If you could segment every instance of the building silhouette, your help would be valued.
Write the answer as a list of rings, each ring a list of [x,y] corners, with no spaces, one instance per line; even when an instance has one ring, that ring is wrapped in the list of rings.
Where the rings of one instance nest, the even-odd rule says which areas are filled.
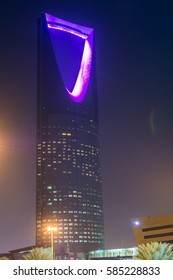
[[[42,14],[38,22],[38,84],[37,107],[37,166],[36,209],[36,242],[37,246],[51,246],[51,233],[47,230],[48,226],[57,227],[58,230],[54,232],[53,239],[54,248],[55,252],[63,252],[68,248],[72,253],[85,252],[104,248],[104,237],[103,214],[100,159],[99,134],[98,129],[99,122],[98,117],[96,74],[94,44],[94,33],[93,29],[68,22],[47,14]]]

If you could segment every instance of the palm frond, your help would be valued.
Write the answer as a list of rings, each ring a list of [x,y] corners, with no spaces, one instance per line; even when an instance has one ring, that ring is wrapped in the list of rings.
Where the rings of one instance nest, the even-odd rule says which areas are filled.
[[[138,245],[136,256],[135,255],[134,259],[141,260],[172,260],[173,258],[173,245],[167,243],[157,242],[148,242],[150,243],[142,244]]]

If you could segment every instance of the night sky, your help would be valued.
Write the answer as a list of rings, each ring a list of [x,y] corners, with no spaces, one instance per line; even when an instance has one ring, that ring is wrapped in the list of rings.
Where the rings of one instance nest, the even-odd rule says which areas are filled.
[[[32,1],[1,1],[0,32],[0,253],[35,244],[35,238],[36,140],[36,95],[37,73],[37,19],[43,11],[63,19],[94,28],[96,39],[96,54],[100,123],[100,133],[102,160],[102,170],[105,222],[105,241],[106,249],[136,246],[130,221],[131,217],[168,214],[173,213],[173,67],[173,6],[172,1],[147,0],[143,1],[136,0],[92,1],[63,0],[59,1]]]

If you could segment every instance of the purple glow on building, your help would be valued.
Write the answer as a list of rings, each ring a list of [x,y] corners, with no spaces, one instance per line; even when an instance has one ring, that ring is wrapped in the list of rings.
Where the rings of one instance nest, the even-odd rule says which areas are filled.
[[[92,60],[92,51],[90,47],[90,45],[86,39],[83,54],[83,55],[79,72],[75,85],[72,92],[70,92],[66,87],[66,89],[73,99],[77,102],[81,102],[83,99],[87,90],[89,81],[91,68]]]
[[[47,23],[48,28],[53,29],[60,31],[66,32],[79,37],[85,40],[85,42],[80,67],[77,78],[72,91],[69,90],[65,84],[65,87],[67,91],[71,97],[75,102],[81,102],[84,98],[87,91],[90,77],[92,61],[93,38],[93,29],[78,25],[59,19],[45,13],[46,17]]]
[[[79,32],[75,30],[69,29],[68,27],[64,27],[52,24],[48,24],[48,28],[51,28],[67,32],[77,36],[84,39],[87,39],[88,36]]]
[[[88,35],[90,35],[93,30],[94,29],[83,26],[72,23],[53,16],[46,13],[45,14],[45,15],[47,23],[51,24],[56,25],[67,27],[72,30],[77,30],[81,33]]]

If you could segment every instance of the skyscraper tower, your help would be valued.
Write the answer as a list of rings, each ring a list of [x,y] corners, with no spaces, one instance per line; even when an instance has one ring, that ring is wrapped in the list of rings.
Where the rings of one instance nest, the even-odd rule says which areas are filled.
[[[53,226],[58,228],[53,237],[54,246],[55,252],[60,246],[65,246],[69,248],[71,252],[87,252],[93,250],[104,248],[103,206],[102,199],[100,158],[98,123],[98,112],[96,78],[94,43],[94,33],[93,29],[62,20],[48,14],[42,14],[39,20],[38,27],[38,80],[37,113],[37,173],[36,220],[37,224],[36,233],[36,244],[39,246],[50,246],[51,242],[50,232],[46,228]]]

